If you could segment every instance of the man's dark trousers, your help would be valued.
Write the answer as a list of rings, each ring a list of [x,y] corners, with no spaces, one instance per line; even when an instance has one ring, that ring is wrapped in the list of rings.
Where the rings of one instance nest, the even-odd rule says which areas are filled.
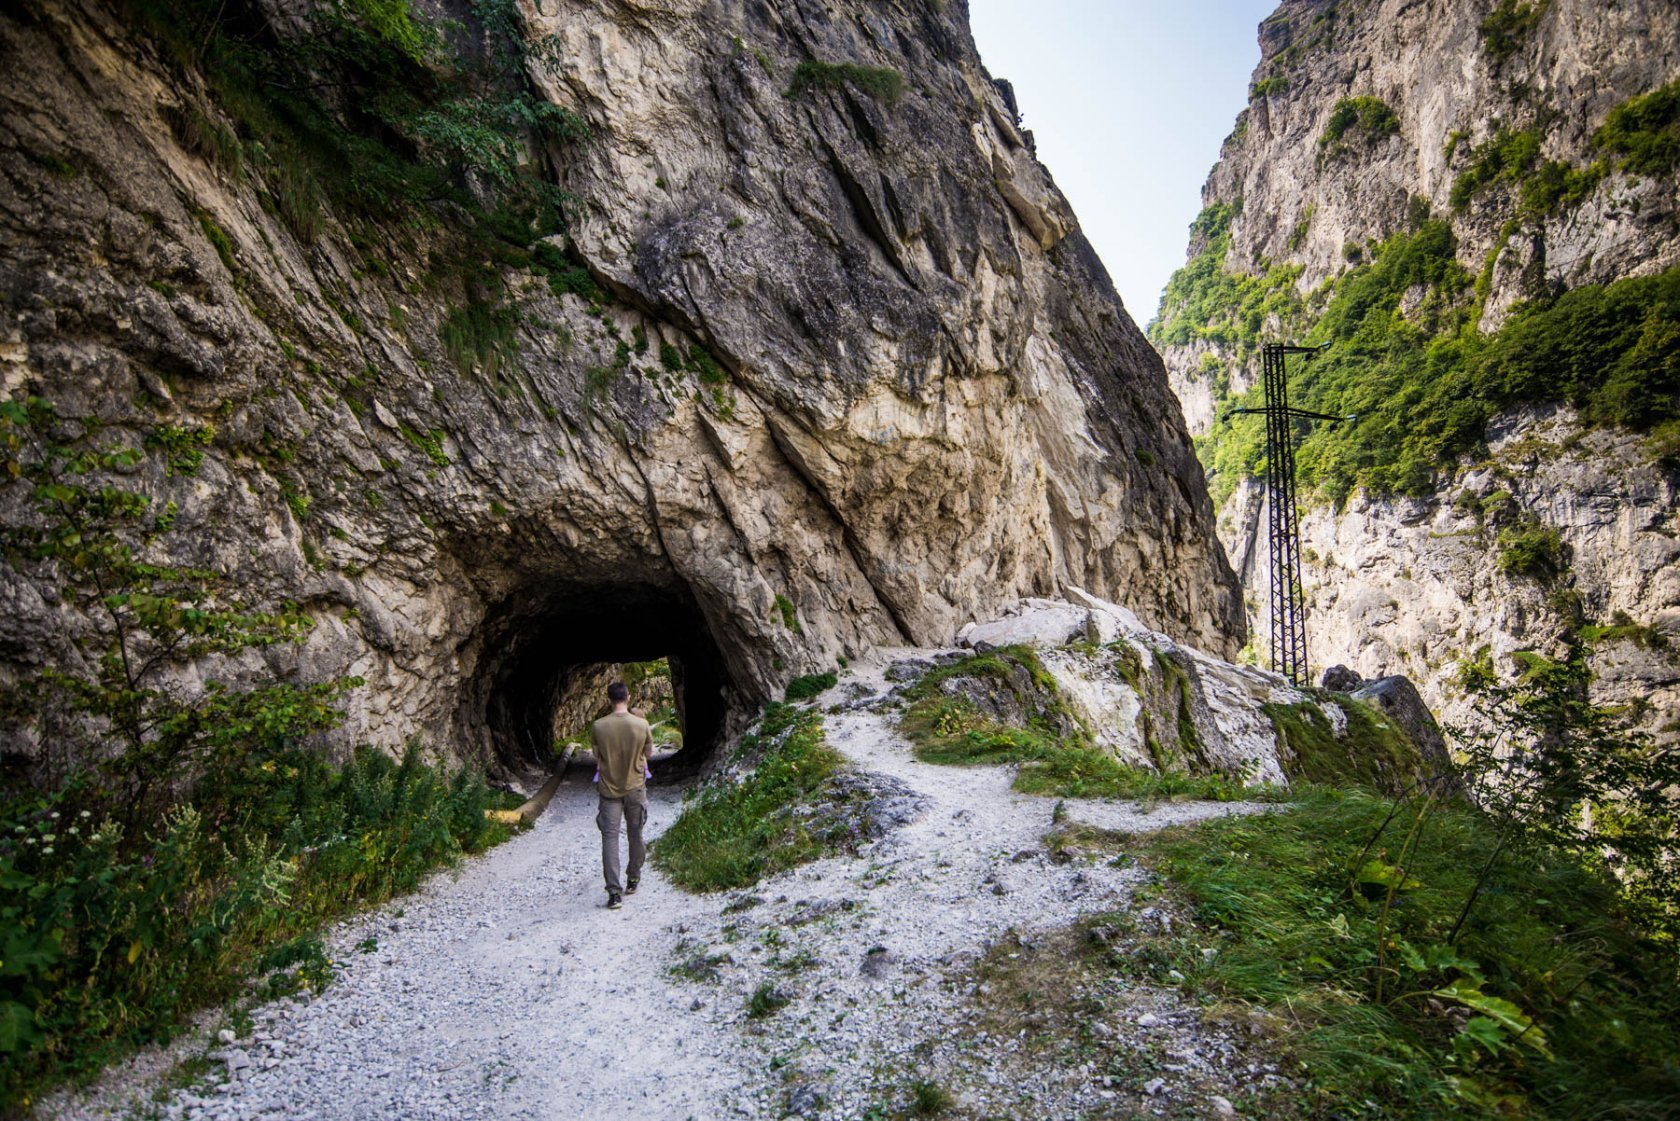
[[[628,880],[639,881],[645,857],[643,831],[648,811],[648,798],[646,788],[628,791],[623,798],[599,797],[597,822],[602,838],[602,861],[606,890],[610,893],[623,893],[624,885],[620,872],[619,834],[622,825],[628,832],[629,850]]]

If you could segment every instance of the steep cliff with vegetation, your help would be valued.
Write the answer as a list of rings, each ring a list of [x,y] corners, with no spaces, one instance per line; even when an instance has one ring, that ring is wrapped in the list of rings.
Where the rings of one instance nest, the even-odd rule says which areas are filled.
[[[1676,517],[1680,419],[1680,18],[1671,5],[1645,2],[1290,0],[1264,22],[1250,100],[1207,182],[1186,265],[1171,280],[1150,336],[1162,350],[1220,504],[1221,534],[1255,604],[1270,582],[1262,512],[1263,424],[1235,410],[1258,405],[1259,346],[1268,339],[1327,345],[1322,355],[1291,368],[1292,403],[1354,420],[1299,429],[1305,575],[1314,665],[1413,674],[1449,720],[1470,714],[1466,684],[1519,674],[1522,650],[1581,666],[1596,701],[1626,710],[1662,737],[1680,732],[1680,526]]]
[[[1074,584],[1128,603],[1153,624],[1209,649],[1234,652],[1243,639],[1235,582],[1211,531],[1211,507],[1166,378],[977,56],[960,7],[920,2],[838,12],[818,4],[681,12],[608,1],[553,11],[490,0],[423,9],[391,2],[154,4],[21,4],[4,15],[4,374],[19,483],[10,490],[4,682],[24,688],[44,667],[95,664],[127,637],[147,646],[130,690],[173,678],[363,683],[340,696],[345,739],[395,747],[412,738],[486,764],[514,767],[547,759],[553,710],[596,665],[670,654],[693,743],[707,744],[791,679],[883,641],[938,641],[1008,598]],[[100,556],[42,553],[39,538],[64,519],[54,487],[116,479],[137,506],[98,512],[137,558],[215,576],[186,583],[204,604],[286,616],[287,639],[191,650],[147,631],[141,605],[188,589],[133,570],[112,601]],[[31,758],[59,741],[51,725],[12,705],[7,749]]]
[[[1,1100],[173,1030],[195,1002],[231,993],[247,972],[315,968],[313,926],[339,909],[410,886],[424,869],[495,840],[482,773],[541,773],[615,664],[664,658],[686,758],[703,762],[770,698],[800,691],[878,643],[938,643],[1014,598],[1076,586],[1121,601],[1173,638],[1228,656],[1244,641],[1238,588],[1213,531],[1212,505],[1159,359],[1129,317],[1017,121],[1010,92],[980,66],[961,6],[925,0],[866,5],[354,0],[29,0],[0,12],[0,709]]]

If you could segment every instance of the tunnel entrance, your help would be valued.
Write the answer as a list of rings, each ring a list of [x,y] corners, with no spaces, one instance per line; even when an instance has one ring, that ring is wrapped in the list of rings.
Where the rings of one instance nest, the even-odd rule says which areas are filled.
[[[616,676],[635,677],[632,704],[646,705],[654,698],[659,674],[667,676],[670,713],[682,746],[661,770],[668,775],[696,771],[730,730],[731,715],[745,709],[749,696],[736,683],[701,611],[687,591],[649,587],[591,587],[548,587],[511,597],[485,619],[476,644],[476,664],[463,693],[459,718],[469,738],[480,742],[486,765],[505,774],[545,772],[554,764],[556,739],[575,738],[605,707],[605,687]]]

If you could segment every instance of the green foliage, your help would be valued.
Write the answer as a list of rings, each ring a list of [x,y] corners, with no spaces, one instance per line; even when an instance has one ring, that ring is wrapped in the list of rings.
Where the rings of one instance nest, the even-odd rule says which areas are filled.
[[[680,887],[702,892],[744,887],[770,875],[855,845],[856,840],[845,823],[808,812],[812,804],[841,797],[828,781],[842,770],[843,758],[824,741],[821,713],[792,706],[770,705],[744,748],[763,750],[754,768],[734,782],[704,790],[687,802],[680,816],[653,846],[652,860]]]
[[[126,11],[180,73],[182,88],[204,87],[213,106],[176,112],[172,126],[186,147],[228,169],[234,162],[261,183],[261,199],[305,245],[315,241],[329,213],[351,225],[405,239],[402,226],[438,227],[438,214],[450,213],[450,223],[434,237],[434,283],[445,286],[457,277],[465,297],[443,326],[444,344],[458,364],[494,364],[508,352],[512,320],[504,308],[499,268],[530,264],[529,245],[560,230],[570,198],[546,181],[528,151],[534,146],[550,152],[587,140],[588,130],[579,116],[534,95],[525,63],[552,57],[553,41],[526,42],[512,0],[472,0],[473,26],[435,24],[404,0],[342,0],[309,8],[306,28],[281,34],[257,0],[128,0]],[[232,245],[215,225],[202,217],[206,235],[232,269]],[[574,282],[571,277],[550,278],[560,288]]]
[[[817,696],[836,685],[838,679],[835,670],[821,673],[810,674],[797,677],[789,682],[784,693],[785,700],[791,702],[808,700]]]
[[[516,310],[501,301],[498,287],[496,296],[486,296],[477,291],[469,291],[467,302],[450,310],[439,327],[439,337],[451,359],[464,374],[480,368],[493,379],[518,350],[516,331],[518,320]]]
[[[551,290],[556,297],[572,294],[579,296],[592,306],[599,307],[611,301],[595,281],[584,265],[569,258],[565,251],[550,241],[544,240],[532,245],[531,268],[546,275]]]
[[[786,94],[787,98],[796,98],[816,90],[836,90],[849,86],[890,106],[895,105],[902,95],[905,84],[903,75],[895,69],[868,67],[853,63],[832,64],[808,59],[796,67]]]
[[[774,604],[777,613],[784,627],[796,634],[802,633],[802,628],[797,616],[795,605],[785,594],[778,593],[775,598]]]
[[[144,453],[103,436],[92,423],[60,418],[44,400],[0,402],[0,451],[16,508],[25,511],[0,541],[12,578],[34,582],[91,625],[74,639],[79,657],[42,670],[5,696],[4,716],[47,731],[31,771],[8,768],[0,793],[0,1054],[0,1097],[9,1105],[38,1085],[96,1070],[104,1060],[147,1041],[166,1038],[193,1008],[231,996],[264,946],[299,935],[354,901],[405,889],[445,854],[486,840],[483,783],[433,772],[412,752],[400,768],[384,756],[361,756],[339,776],[301,746],[343,719],[336,702],[357,678],[300,684],[259,681],[236,686],[213,678],[189,689],[166,671],[303,638],[311,620],[293,607],[256,612],[227,596],[217,573],[142,560],[166,549],[174,512],[148,519],[149,497],[124,487]],[[179,465],[193,467],[206,430],[179,429],[151,442]],[[304,953],[282,986],[323,983],[330,964]]]
[[[197,215],[199,224],[207,239],[211,244],[225,268],[232,272],[237,270],[234,248],[228,235],[211,217],[208,213],[200,211]]]
[[[439,468],[448,466],[452,462],[441,444],[447,434],[441,429],[433,429],[428,432],[421,432],[404,422],[399,429],[401,434],[407,442],[424,453],[431,462]]]
[[[168,1040],[196,1009],[238,996],[253,973],[268,974],[260,990],[270,996],[326,985],[333,970],[313,932],[351,907],[413,889],[426,872],[508,835],[483,816],[495,797],[479,776],[427,766],[412,747],[400,763],[367,749],[337,771],[314,754],[287,747],[270,753],[251,740],[249,751],[199,779],[189,796],[152,825],[126,828],[113,812],[115,792],[87,774],[50,793],[11,793],[0,805],[0,927],[6,931],[0,995],[0,1104],[17,1105],[26,1094],[65,1078],[92,1074],[105,1062],[144,1043]]]
[[[1333,108],[1318,142],[1321,153],[1327,156],[1334,156],[1346,150],[1349,134],[1356,131],[1369,143],[1398,133],[1400,125],[1399,118],[1384,101],[1371,95],[1339,99]]]
[[[1234,350],[1242,361],[1258,347],[1261,334],[1275,320],[1288,320],[1301,314],[1301,300],[1294,286],[1303,269],[1298,265],[1268,265],[1260,276],[1228,272],[1225,267],[1231,244],[1230,226],[1237,209],[1218,202],[1201,212],[1191,226],[1192,244],[1200,247],[1191,260],[1171,277],[1164,293],[1160,316],[1149,325],[1148,336],[1158,346],[1184,346],[1197,339]]]
[[[244,163],[243,147],[234,131],[198,105],[189,102],[178,106],[165,106],[161,112],[177,142],[186,150],[226,174],[236,176],[242,171]]]
[[[1471,150],[1468,165],[1455,180],[1449,197],[1454,210],[1462,213],[1476,195],[1492,184],[1503,184],[1517,192],[1520,202],[1518,217],[1525,219],[1541,218],[1577,206],[1594,192],[1607,171],[1601,162],[1581,168],[1541,157],[1542,136],[1538,127],[1517,132],[1501,125],[1489,140]]]
[[[163,449],[165,456],[166,474],[191,476],[196,474],[202,462],[205,450],[212,445],[215,434],[214,425],[161,425],[148,434],[145,440],[146,447]]]
[[[1508,575],[1528,577],[1543,582],[1554,581],[1568,570],[1568,550],[1558,529],[1535,520],[1525,519],[1501,529],[1497,538],[1499,571]]]
[[[955,1097],[940,1084],[922,1079],[917,1079],[911,1083],[911,1101],[910,1106],[913,1117],[933,1117],[941,1115],[958,1105]]]
[[[1438,806],[1417,824],[1413,816],[1365,793],[1319,790],[1282,815],[1231,819],[1145,838],[1142,851],[1195,916],[1191,934],[1156,936],[1124,948],[1115,944],[1126,916],[1095,920],[1087,927],[1108,968],[1165,981],[1168,968],[1180,972],[1187,996],[1264,1008],[1287,1055],[1302,1064],[1298,1107],[1302,1116],[1412,1118],[1509,1113],[1540,1118],[1659,1115],[1680,1091],[1680,994],[1672,959],[1637,932],[1610,881],[1567,853],[1543,846],[1512,849],[1491,820],[1461,805]],[[1484,867],[1490,884],[1461,926],[1458,918]]]
[[[1401,793],[1428,776],[1417,749],[1405,732],[1375,708],[1353,698],[1339,696],[1323,703],[1337,705],[1347,716],[1347,727],[1339,737],[1319,705],[1269,703],[1262,706],[1288,750],[1280,753],[1284,771],[1292,781],[1328,785],[1360,785],[1380,792]]]
[[[752,1019],[762,1019],[772,1015],[788,1005],[791,1001],[790,997],[776,987],[772,982],[766,981],[757,986],[747,999],[746,1006],[746,1015]]]
[[[701,383],[708,386],[717,387],[727,383],[727,375],[723,368],[709,352],[697,345],[691,345],[687,351],[686,368],[695,373]]]
[[[1499,0],[1498,6],[1478,25],[1483,47],[1495,71],[1513,54],[1519,50],[1535,29],[1549,4],[1549,0],[1538,0],[1532,3],[1519,0]]]
[[[1680,79],[1645,94],[1634,97],[1611,110],[1603,126],[1594,133],[1593,145],[1621,156],[1618,166],[1631,173],[1658,177],[1671,174],[1680,163]]]
[[[143,559],[173,523],[173,515],[147,521],[150,498],[117,484],[142,457],[140,450],[118,443],[99,444],[87,425],[59,419],[47,401],[0,401],[0,442],[7,478],[33,516],[8,527],[0,541],[10,571],[41,586],[93,624],[93,631],[77,640],[82,656],[77,670],[46,667],[8,700],[38,724],[69,713],[73,725],[102,725],[119,753],[81,731],[50,735],[38,769],[47,781],[97,763],[102,782],[120,791],[125,826],[156,820],[180,783],[260,744],[272,750],[337,724],[336,697],[359,681],[347,679],[304,686],[274,684],[241,690],[212,679],[194,696],[168,686],[167,670],[213,655],[300,641],[312,623],[292,606],[273,612],[255,612],[227,596],[215,572],[160,564]]]
[[[1562,401],[1578,408],[1589,423],[1649,429],[1680,416],[1680,269],[1602,286],[1585,286],[1516,308],[1495,336],[1476,332],[1475,284],[1456,259],[1457,243],[1447,223],[1431,219],[1376,246],[1368,263],[1350,269],[1330,286],[1316,320],[1298,300],[1297,338],[1332,346],[1310,362],[1292,362],[1291,398],[1300,408],[1358,419],[1335,426],[1314,426],[1301,434],[1297,462],[1302,487],[1340,502],[1357,486],[1379,493],[1432,493],[1437,471],[1480,449],[1488,421],[1501,409],[1526,401]],[[1230,295],[1256,279],[1191,279],[1192,262],[1169,283],[1167,303],[1175,334],[1155,325],[1157,344],[1198,337],[1225,340],[1239,352],[1259,346],[1260,327],[1240,318],[1248,304]],[[1259,419],[1234,410],[1259,406],[1259,387],[1223,403],[1212,430],[1197,447],[1219,490],[1264,469],[1264,429]],[[1203,327],[1177,318],[1181,307],[1210,318]],[[1194,294],[1175,305],[1174,294],[1192,289]],[[1409,293],[1413,307],[1399,311]]]
[[[1672,948],[1680,943],[1680,813],[1672,794],[1680,785],[1680,747],[1658,744],[1630,724],[1630,713],[1594,704],[1590,695],[1592,649],[1583,627],[1559,660],[1524,651],[1512,657],[1517,671],[1509,681],[1471,681],[1472,718],[1453,733],[1474,798],[1496,821],[1507,844],[1519,846],[1539,844],[1569,852],[1590,865],[1608,871],[1645,923]]]
[[[1251,92],[1251,98],[1269,97],[1279,95],[1286,91],[1290,84],[1288,78],[1280,75],[1272,75],[1264,78],[1255,83]]]
[[[1578,631],[1582,642],[1594,645],[1602,643],[1631,642],[1646,650],[1666,650],[1670,644],[1668,637],[1662,632],[1648,625],[1638,623],[1624,611],[1618,610],[1613,613],[1611,623],[1584,626]]]

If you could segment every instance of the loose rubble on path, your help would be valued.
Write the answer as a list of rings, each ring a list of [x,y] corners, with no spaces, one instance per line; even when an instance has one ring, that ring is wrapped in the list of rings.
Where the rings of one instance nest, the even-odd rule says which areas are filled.
[[[1066,821],[1125,833],[1276,807],[1245,803],[1065,802],[1013,792],[1010,767],[946,767],[917,762],[896,728],[895,680],[915,676],[904,660],[930,651],[886,651],[849,672],[828,696],[827,739],[882,791],[886,832],[853,856],[832,857],[766,880],[749,891],[700,896],[679,892],[653,869],[620,912],[604,910],[588,764],[575,764],[544,817],[528,832],[403,899],[339,925],[327,940],[338,978],[323,992],[256,1007],[244,1033],[226,1027],[208,1040],[209,1074],[169,1093],[144,1077],[111,1080],[78,1103],[59,1101],[54,1117],[148,1115],[172,1119],[401,1117],[406,1118],[854,1118],[910,1115],[919,1093],[937,1095],[946,1116],[1046,1118],[1226,1115],[1278,1083],[1276,1071],[1169,987],[1110,981],[1106,992],[1044,992],[1024,1002],[1018,989],[1069,953],[1070,926],[1078,917],[1125,909],[1150,874],[1127,861],[1067,858],[1044,844],[1060,805]],[[656,835],[681,812],[682,787],[655,786],[649,829]],[[1183,922],[1159,905],[1133,907],[1140,927]],[[1104,1064],[1069,1046],[1068,1038],[1099,1042]]]

